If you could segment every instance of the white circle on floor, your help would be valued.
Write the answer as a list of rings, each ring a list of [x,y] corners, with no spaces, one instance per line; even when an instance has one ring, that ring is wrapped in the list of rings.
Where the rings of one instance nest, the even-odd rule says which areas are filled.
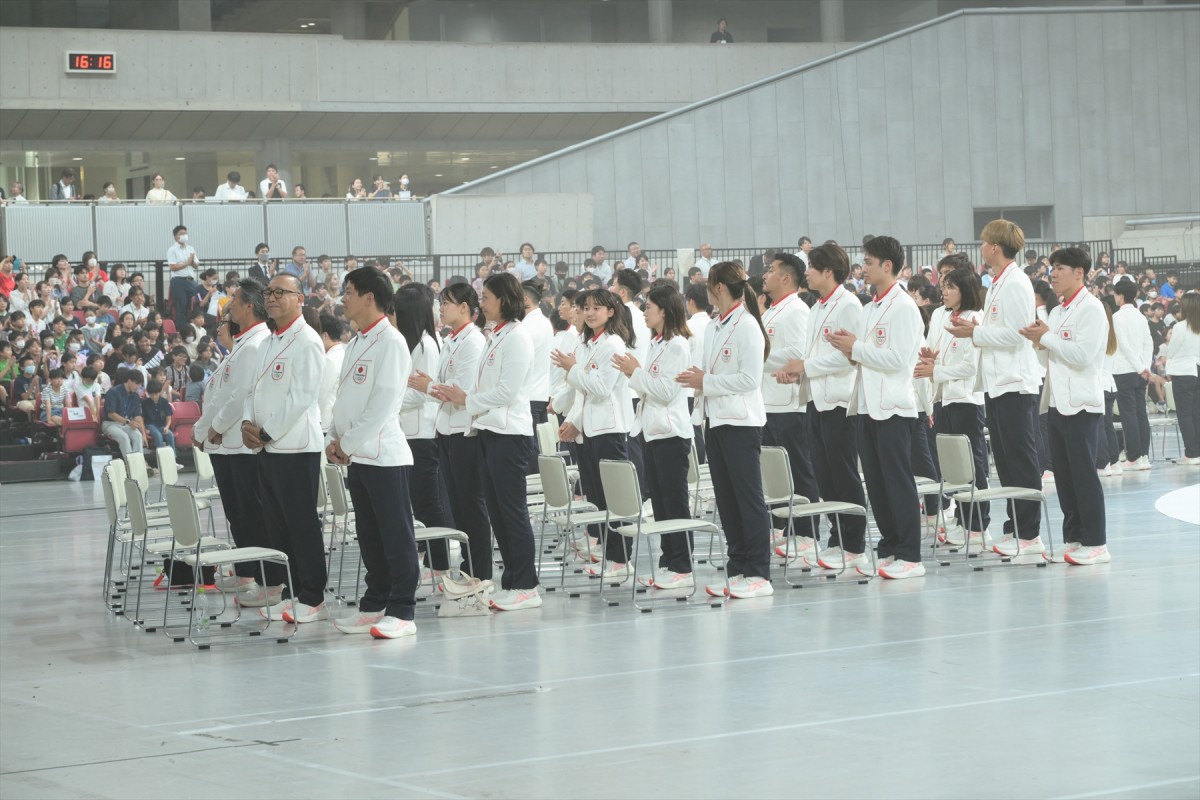
[[[1200,483],[1167,493],[1158,499],[1155,504],[1156,510],[1165,515],[1191,524],[1200,526]]]

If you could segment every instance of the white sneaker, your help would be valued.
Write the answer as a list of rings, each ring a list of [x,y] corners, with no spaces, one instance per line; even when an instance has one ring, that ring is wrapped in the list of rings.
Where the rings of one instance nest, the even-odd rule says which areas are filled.
[[[370,633],[371,628],[384,617],[384,612],[366,612],[360,611],[351,615],[333,620],[333,626],[342,633],[349,634],[365,634]]]
[[[1151,463],[1147,455],[1142,455],[1136,463],[1138,471],[1148,471],[1152,469]]]
[[[1094,547],[1082,546],[1065,554],[1065,559],[1067,563],[1074,565],[1091,565],[1111,562],[1111,555],[1107,549],[1106,544]]]
[[[443,575],[440,580],[442,589],[447,598],[455,599],[468,596],[493,592],[495,588],[494,584],[490,579],[486,580],[470,577],[462,581],[456,581],[448,575]]]
[[[542,606],[542,599],[536,587],[530,589],[518,590],[503,590],[496,593],[490,598],[490,606],[495,609],[503,611],[513,611],[536,608]]]
[[[776,552],[778,548],[785,546],[788,538],[786,534],[782,530],[773,534],[771,540],[771,544],[772,552]]]
[[[738,599],[748,599],[773,595],[773,587],[769,579],[761,577],[743,577],[736,581],[731,581],[730,588],[730,597]]]
[[[281,604],[283,585],[265,588],[252,581],[237,592],[236,601],[240,607],[259,608]]]
[[[968,536],[967,541],[967,548],[969,552],[976,552],[981,553],[990,552],[994,544],[993,540],[988,531],[971,531]]]
[[[1111,465],[1108,465],[1103,468],[1098,468],[1097,471],[1098,476],[1102,478],[1107,477],[1111,477],[1113,474]]]
[[[878,570],[892,563],[896,560],[894,556],[891,556],[876,560],[876,569],[872,570],[869,558],[864,558],[862,563],[855,566],[855,570],[861,575],[868,577],[877,577],[879,573]]]
[[[634,573],[628,563],[621,563],[609,561],[602,573],[601,568],[597,566],[587,569],[586,573],[592,576],[608,579],[619,579],[623,581],[629,578]]]
[[[1045,553],[1045,548],[1038,537],[1031,539],[1018,539],[1011,535],[1006,535],[998,542],[994,544],[992,551],[1000,555],[1012,558],[1024,556],[1041,555]]]
[[[636,578],[637,584],[644,587],[651,588],[655,586],[656,582],[660,577],[665,579],[670,570],[664,567],[659,567],[652,574],[639,576]]]
[[[1056,563],[1067,563],[1065,557],[1066,553],[1075,551],[1082,547],[1081,543],[1077,542],[1070,542],[1055,550],[1053,556],[1048,553],[1042,553],[1043,557],[1047,562]]]
[[[329,619],[329,609],[324,601],[315,606],[311,606],[295,600],[282,614],[285,622],[301,624]]]
[[[255,584],[255,579],[250,577],[242,577],[231,575],[218,574],[214,576],[214,584],[217,589],[224,593],[237,593],[244,590],[248,590],[251,585]]]
[[[879,569],[879,575],[888,579],[902,579],[922,577],[926,575],[926,569],[923,563],[919,562],[912,562],[901,560],[896,560],[891,563]]]
[[[1191,466],[1200,465],[1200,457],[1183,457],[1176,459],[1175,463],[1179,465],[1187,465]]]
[[[730,592],[725,583],[719,583],[706,585],[705,590],[709,596],[718,597],[726,597],[730,596]],[[734,583],[744,579],[744,575],[729,576],[728,583],[729,587],[733,587]]]
[[[493,613],[487,604],[483,592],[446,600],[438,609],[438,618],[451,617],[488,616]]]
[[[1108,467],[1111,472],[1111,476],[1120,476],[1124,474],[1124,469],[1119,461],[1115,463],[1111,464]]]
[[[791,559],[802,557],[817,549],[817,544],[813,538],[805,536],[795,536],[793,537],[785,537],[785,541],[781,545],[776,547],[774,551],[776,555]]]
[[[293,601],[289,599],[270,606],[260,607],[258,613],[264,618],[270,619],[272,621],[284,621],[284,612],[290,612]]]
[[[943,533],[938,536],[938,541],[943,544],[953,547],[960,547],[967,541],[967,531],[960,525],[955,525],[947,527]]]
[[[861,553],[854,553],[845,551],[840,547],[831,547],[822,552],[817,560],[817,567],[831,570],[854,569],[861,564],[866,566],[867,562],[866,554]]]
[[[1053,471],[1048,470],[1043,472],[1042,479],[1043,483],[1055,481],[1055,475]]]
[[[371,627],[370,633],[374,638],[383,639],[393,639],[417,634],[415,622],[385,615],[377,624]]]
[[[660,590],[683,589],[689,589],[694,588],[694,577],[692,573],[677,573],[665,568],[654,576],[653,581],[653,587]]]

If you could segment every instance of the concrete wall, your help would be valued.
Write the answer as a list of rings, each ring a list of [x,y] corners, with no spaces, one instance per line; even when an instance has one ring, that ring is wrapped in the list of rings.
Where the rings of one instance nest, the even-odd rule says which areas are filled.
[[[592,242],[594,212],[592,195],[585,193],[527,193],[519,196],[497,195],[436,195],[430,199],[431,251],[435,253],[477,253],[485,246],[495,247],[506,253],[516,253],[522,241],[534,241],[539,252],[580,250],[580,242]]]
[[[1049,206],[1054,210],[1045,238],[1081,239],[1084,216],[1173,213],[1200,210],[1200,49],[1200,11],[1158,6],[1097,11],[986,11],[962,13],[712,101],[672,113],[450,191],[510,194],[587,190],[596,197],[595,239],[609,244],[636,239],[650,248],[688,246],[704,240],[728,247],[793,243],[801,234],[853,243],[865,233],[889,233],[907,242],[936,242],[948,235],[963,240],[975,239],[974,208]]]
[[[109,110],[395,112],[541,112],[664,111],[733,88],[791,66],[814,60],[848,46],[814,43],[738,48],[701,45],[568,44],[450,44],[419,42],[344,41],[341,37],[30,28],[0,28],[0,109]],[[64,68],[66,50],[115,51],[119,63],[116,76],[67,75]]]

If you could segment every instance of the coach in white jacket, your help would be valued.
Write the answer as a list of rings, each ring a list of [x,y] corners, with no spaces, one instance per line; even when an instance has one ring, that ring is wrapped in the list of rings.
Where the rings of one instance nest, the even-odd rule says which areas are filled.
[[[1095,468],[1100,433],[1105,410],[1103,365],[1109,330],[1107,317],[1099,300],[1086,290],[1085,283],[1091,264],[1090,258],[1081,248],[1062,248],[1051,254],[1051,279],[1055,293],[1064,300],[1050,312],[1048,324],[1039,320],[1021,331],[1026,338],[1049,352],[1047,383],[1041,405],[1047,408],[1051,455],[1056,475],[1055,483],[1063,516],[1064,547],[1054,553],[1054,560],[1084,566],[1112,560],[1106,546],[1106,517],[1103,490]]]
[[[210,457],[214,476],[231,536],[238,547],[270,546],[263,528],[257,455],[244,445],[240,430],[246,399],[257,376],[259,347],[271,335],[265,324],[267,316],[262,284],[247,278],[239,282],[238,290],[231,296],[221,322],[220,337],[231,336],[232,345],[227,356],[209,377],[204,393],[203,413],[193,429],[193,437]],[[236,564],[234,579],[217,576],[218,586],[224,590],[237,589],[241,606],[254,607],[280,602],[279,594],[269,597],[262,587],[267,584],[256,563]]]
[[[1024,247],[1024,235],[1020,227],[1007,220],[994,220],[982,229],[981,257],[996,275],[985,296],[982,321],[976,323],[961,317],[946,327],[958,338],[970,337],[981,354],[980,382],[985,394],[985,410],[992,451],[1001,485],[1040,490],[1042,485],[1037,439],[1039,385],[1041,373],[1035,351],[1020,331],[1036,320],[1033,288],[1029,279],[1013,259]],[[1005,556],[1039,556],[1045,551],[1039,537],[1040,511],[1038,502],[1013,501],[1004,528],[1004,538],[992,549]]]
[[[346,276],[343,306],[347,316],[360,331],[348,346],[338,380],[326,453],[331,464],[348,465],[347,484],[354,506],[358,541],[366,571],[366,589],[356,612],[333,622],[344,633],[369,633],[376,638],[395,638],[415,634],[415,595],[420,575],[407,473],[414,460],[400,422],[400,410],[412,364],[406,340],[390,323],[384,311],[392,306],[393,292],[387,276],[370,266],[352,271]]]
[[[819,490],[810,455],[811,447],[809,431],[805,415],[807,405],[801,402],[799,385],[791,383],[780,383],[773,378],[788,362],[801,357],[805,349],[810,308],[796,293],[804,285],[805,266],[800,257],[781,251],[771,261],[763,276],[764,289],[772,304],[763,312],[762,319],[770,345],[770,354],[764,363],[763,400],[766,413],[763,445],[783,447],[787,451],[793,482],[793,492],[815,502],[819,499]],[[776,534],[774,541],[775,553],[790,559],[814,555],[817,548],[819,518],[807,517],[794,524],[794,540],[788,541],[783,532],[787,524],[786,520],[774,519]]]
[[[804,350],[801,357],[788,362],[775,377],[777,381],[797,382],[801,403],[806,403],[812,459],[822,499],[865,506],[865,497],[858,470],[859,424],[856,418],[847,419],[847,411],[856,390],[857,370],[844,354],[830,343],[829,335],[839,330],[858,331],[861,325],[862,306],[857,296],[842,286],[850,274],[849,258],[844,250],[834,243],[811,249],[806,274],[808,287],[820,297],[809,313]],[[831,569],[854,568],[865,563],[865,519],[854,516],[832,516],[828,548],[819,554],[815,551],[804,557],[807,566]]]
[[[875,299],[865,307],[858,333],[842,330],[829,334],[830,342],[860,368],[856,410],[860,418],[860,457],[867,490],[880,532],[878,573],[885,578],[899,579],[924,576],[925,570],[921,557],[919,506],[911,465],[911,440],[918,409],[913,377],[923,339],[923,322],[913,299],[896,283],[904,261],[904,250],[897,240],[889,236],[877,236],[864,243],[864,275],[875,291]],[[868,566],[857,566],[858,571],[869,575]]]
[[[327,577],[323,538],[316,508],[321,454],[323,447],[318,397],[325,353],[318,333],[305,323],[301,311],[304,294],[299,279],[287,274],[276,274],[265,292],[267,312],[273,324],[273,333],[260,345],[257,372],[243,409],[242,438],[245,446],[257,452],[264,527],[272,547],[288,554],[295,586],[284,586],[280,593],[284,599],[266,612],[273,618],[304,623],[329,618],[323,595]],[[281,567],[268,565],[268,589],[285,583],[286,571]]]

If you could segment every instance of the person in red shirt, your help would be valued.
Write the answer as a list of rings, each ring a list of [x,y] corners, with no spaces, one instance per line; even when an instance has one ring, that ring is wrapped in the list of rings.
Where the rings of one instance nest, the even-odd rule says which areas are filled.
[[[14,267],[14,256],[6,256],[0,262],[0,294],[8,298],[15,287],[15,278],[13,277]]]

